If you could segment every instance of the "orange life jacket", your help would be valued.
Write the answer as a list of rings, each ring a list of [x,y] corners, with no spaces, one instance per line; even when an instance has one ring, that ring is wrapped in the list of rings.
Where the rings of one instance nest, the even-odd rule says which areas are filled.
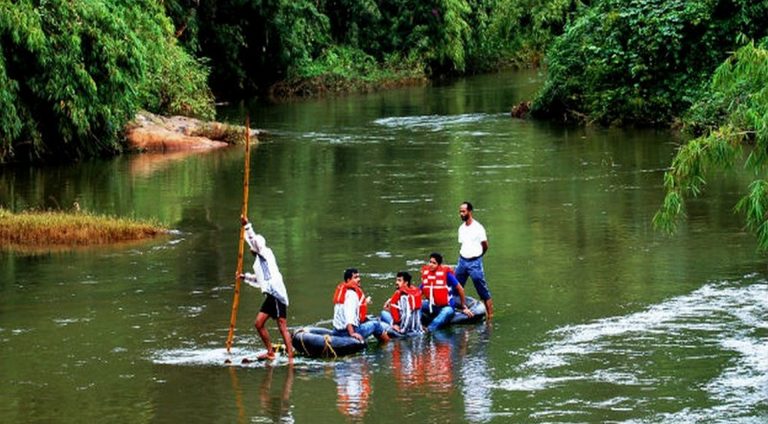
[[[395,291],[395,292],[390,299],[390,303],[389,309],[393,319],[393,323],[398,324],[401,322],[401,314],[400,310],[397,306],[402,296],[407,296],[408,303],[412,311],[420,309],[422,304],[421,291],[418,287],[406,285]]]
[[[351,283],[341,282],[337,287],[334,294],[334,304],[342,304],[343,306],[347,290],[354,290],[358,297],[359,301],[359,320],[361,324],[367,320],[367,305],[364,293],[359,286]]]
[[[452,273],[451,268],[443,265],[438,266],[434,273],[430,271],[429,266],[426,265],[422,267],[422,282],[424,295],[429,299],[430,304],[438,306],[448,306],[450,299],[450,293],[447,280],[448,276],[448,273]]]

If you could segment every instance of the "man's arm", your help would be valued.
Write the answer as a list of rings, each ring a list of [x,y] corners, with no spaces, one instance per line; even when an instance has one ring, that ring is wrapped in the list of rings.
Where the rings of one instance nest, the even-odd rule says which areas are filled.
[[[489,241],[485,240],[481,242],[482,249],[482,253],[481,256],[485,254],[489,248],[488,242]]]
[[[256,234],[251,223],[250,224],[247,218],[241,215],[241,223],[244,227],[245,235],[245,239],[251,250],[259,253],[259,251],[255,241]]]
[[[461,312],[470,317],[474,315],[467,306],[464,288],[460,284],[453,273],[448,273],[447,278],[448,284],[455,289],[459,296],[461,303]]]

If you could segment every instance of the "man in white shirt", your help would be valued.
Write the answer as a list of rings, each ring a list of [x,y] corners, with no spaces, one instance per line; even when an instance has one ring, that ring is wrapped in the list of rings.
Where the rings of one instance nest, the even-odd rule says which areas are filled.
[[[373,335],[382,342],[387,342],[389,338],[385,327],[380,321],[367,319],[367,306],[372,300],[366,296],[359,285],[361,280],[358,269],[350,268],[344,271],[344,281],[337,285],[334,295],[334,310],[333,323],[334,331],[337,336],[351,337],[363,342],[368,336]]]
[[[462,287],[466,284],[468,278],[471,278],[479,296],[485,302],[487,320],[491,320],[493,313],[493,305],[490,291],[484,275],[483,256],[488,251],[488,243],[485,229],[477,220],[473,219],[473,206],[470,202],[466,201],[459,206],[459,214],[462,222],[458,230],[458,240],[460,244],[459,259],[454,273]]]
[[[278,328],[284,340],[287,354],[290,360],[294,357],[290,334],[287,327],[287,309],[289,302],[286,288],[273,251],[266,244],[265,238],[253,230],[252,225],[245,216],[241,216],[241,223],[245,228],[245,238],[255,259],[253,266],[253,273],[247,273],[240,275],[247,284],[260,289],[266,296],[255,321],[256,330],[268,351],[256,358],[260,360],[271,360],[275,358],[275,352],[270,340],[269,334],[265,326],[267,319],[271,317],[277,321]]]

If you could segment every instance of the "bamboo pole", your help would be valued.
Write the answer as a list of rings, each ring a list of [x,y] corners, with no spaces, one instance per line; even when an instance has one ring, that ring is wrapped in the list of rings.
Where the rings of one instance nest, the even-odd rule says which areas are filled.
[[[238,251],[238,256],[235,277],[235,286],[233,303],[231,312],[230,325],[226,345],[227,353],[230,353],[233,340],[239,302],[241,281],[240,276],[243,269],[244,241],[245,229],[241,224]],[[249,188],[250,154],[250,137],[249,116],[246,116],[245,158],[243,188],[243,201],[241,211],[242,217],[247,217]]]

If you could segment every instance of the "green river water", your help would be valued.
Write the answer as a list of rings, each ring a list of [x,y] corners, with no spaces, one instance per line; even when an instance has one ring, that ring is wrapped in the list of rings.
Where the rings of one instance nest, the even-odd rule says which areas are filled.
[[[417,271],[431,251],[442,251],[451,265],[457,260],[458,203],[467,199],[475,204],[475,216],[488,230],[490,249],[484,261],[496,311],[493,323],[464,326],[382,346],[372,343],[365,353],[333,361],[298,358],[291,368],[281,359],[270,365],[224,366],[225,352],[237,255],[243,168],[242,146],[203,154],[136,155],[59,167],[0,169],[0,205],[11,209],[80,207],[93,212],[157,219],[174,229],[173,235],[145,243],[34,255],[0,252],[0,423],[126,423],[395,422],[768,423],[768,288],[765,261],[731,209],[749,179],[738,173],[713,177],[704,196],[689,203],[689,219],[672,238],[654,231],[650,222],[663,197],[662,178],[679,140],[667,131],[567,128],[550,124],[510,119],[507,112],[513,103],[531,97],[543,78],[534,71],[474,77],[439,86],[412,88],[367,95],[222,109],[219,117],[240,124],[248,111],[254,126],[270,132],[252,152],[250,217],[276,253],[290,295],[289,326],[324,323],[331,317],[333,289],[347,266],[361,269],[364,287],[378,307],[391,294],[397,270]],[[262,348],[251,324],[263,299],[257,290],[244,286],[232,357],[236,362]]]

